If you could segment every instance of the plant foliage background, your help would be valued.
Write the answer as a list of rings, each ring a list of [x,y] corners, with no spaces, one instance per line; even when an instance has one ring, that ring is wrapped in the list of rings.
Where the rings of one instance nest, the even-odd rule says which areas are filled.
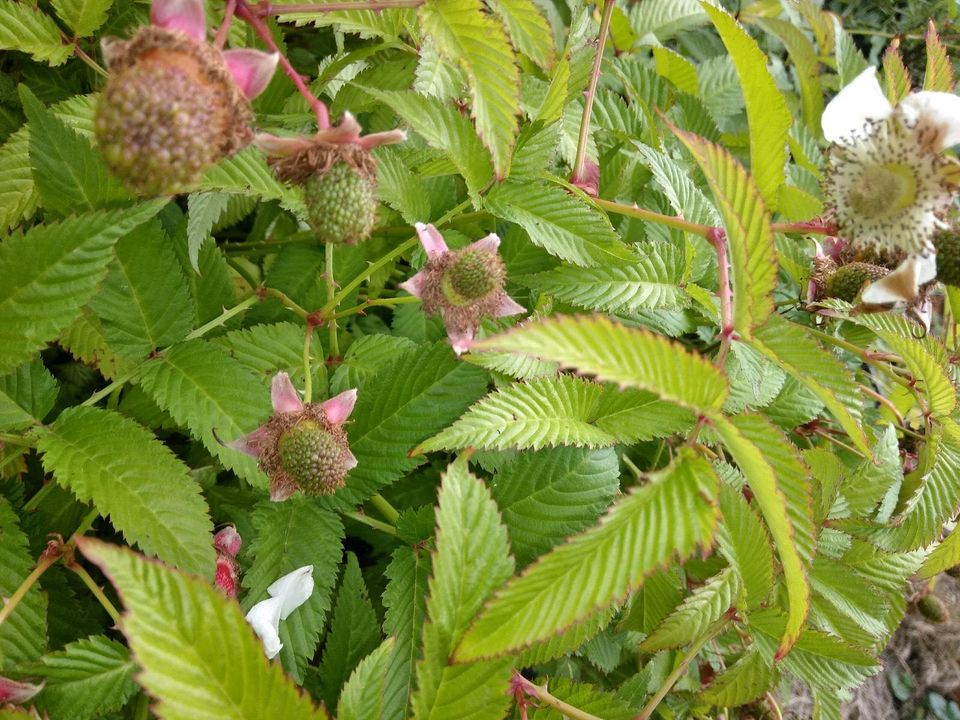
[[[501,718],[757,717],[761,707],[805,686],[817,718],[836,718],[848,693],[879,671],[878,657],[925,582],[960,562],[960,535],[949,532],[960,503],[960,446],[954,361],[960,289],[936,288],[941,311],[926,335],[899,309],[864,315],[837,301],[826,316],[806,302],[818,218],[824,211],[821,115],[826,99],[872,63],[895,101],[912,86],[951,92],[954,73],[935,29],[897,44],[849,34],[843,23],[875,28],[894,19],[840,6],[836,15],[807,0],[724,4],[684,0],[617,1],[611,10],[579,0],[425,0],[376,9],[270,10],[269,33],[335,117],[351,111],[369,132],[407,128],[406,142],[376,149],[378,220],[371,239],[328,256],[306,225],[302,191],[276,180],[260,150],[250,147],[212,167],[194,192],[171,199],[137,200],[110,177],[92,141],[94,108],[104,81],[97,43],[148,23],[149,6],[129,0],[0,1],[0,595],[18,600],[0,625],[0,676],[44,687],[1,717],[96,718]],[[218,442],[247,435],[270,416],[270,379],[281,371],[320,400],[357,387],[359,398],[346,430],[357,465],[337,493],[272,502],[257,462]],[[441,322],[399,289],[425,262],[413,228],[433,222],[454,249],[496,231],[511,296],[526,313],[485,322],[470,353],[454,355]],[[281,627],[282,651],[271,663],[242,617],[278,576],[311,563],[316,591]],[[254,105],[258,129],[311,134],[314,112],[280,71]],[[241,535],[238,600],[216,590],[214,530],[233,524]],[[579,151],[600,170],[595,198],[570,181]],[[610,28],[586,126],[584,106],[604,17]],[[263,47],[248,25],[236,20],[228,31],[232,47]],[[718,243],[730,260],[731,307],[723,308]],[[950,21],[948,4],[926,4],[938,25]],[[216,29],[225,4],[211,1],[208,17]]]

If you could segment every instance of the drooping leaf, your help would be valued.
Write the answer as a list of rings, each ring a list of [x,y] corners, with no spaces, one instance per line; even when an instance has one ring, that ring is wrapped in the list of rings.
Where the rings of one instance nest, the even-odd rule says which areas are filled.
[[[502,26],[484,12],[482,0],[429,0],[418,10],[422,29],[433,37],[441,54],[462,65],[467,75],[472,94],[472,113],[476,122],[478,134],[491,153],[498,176],[503,178],[507,173],[511,152],[515,139],[519,109],[519,74],[512,49]]]
[[[757,187],[747,173],[728,151],[718,145],[686,132],[673,130],[692,153],[706,176],[721,213],[726,231],[726,238],[720,241],[726,243],[732,274],[731,280],[734,328],[742,337],[749,338],[755,328],[763,324],[773,312],[772,293],[776,285],[777,261],[769,214]]]
[[[484,339],[474,344],[477,349],[516,352],[560,363],[564,367],[595,376],[599,379],[654,392],[663,399],[695,411],[722,406],[727,394],[726,378],[708,362],[660,336],[645,330],[626,327],[602,316],[563,316],[528,323],[503,334]]]
[[[319,720],[327,717],[326,713],[315,709],[309,699],[286,678],[280,665],[268,663],[261,644],[245,621],[238,605],[222,596],[213,586],[157,563],[150,562],[130,551],[84,537],[79,545],[86,557],[102,569],[117,589],[126,609],[122,629],[142,671],[137,679],[157,701],[153,711],[163,720],[246,719],[273,717],[295,720]]]
[[[702,6],[714,24],[732,59],[742,86],[749,128],[751,165],[752,174],[756,182],[756,187],[766,206],[775,210],[780,187],[784,182],[787,136],[793,122],[791,114],[767,67],[767,59],[757,44],[732,16],[718,7],[703,1]],[[742,221],[748,227],[750,222]]]
[[[782,566],[789,599],[789,617],[777,652],[779,658],[787,653],[796,641],[808,611],[810,590],[805,571],[812,558],[814,542],[808,473],[795,449],[771,423],[756,415],[741,415],[730,419],[716,416],[712,419],[713,427],[745,476],[773,538]]]
[[[33,228],[24,235],[11,238],[0,245],[0,275],[6,279],[0,288],[0,372],[7,372],[28,359],[67,326],[94,293],[106,270],[114,243],[156,214],[166,201],[154,201],[124,209],[91,213],[72,217],[61,222]]]
[[[267,588],[280,577],[306,565],[313,565],[314,590],[307,602],[286,618],[280,626],[280,637],[283,644],[280,657],[286,670],[299,681],[303,679],[307,663],[315,654],[328,612],[342,554],[343,526],[336,515],[319,507],[315,499],[298,494],[281,503],[262,501],[253,512],[252,521],[259,533],[247,552],[255,559],[243,576],[243,585],[249,590],[242,603],[245,610],[267,597]]]
[[[189,473],[188,468],[147,430],[115,412],[89,407],[76,407],[65,410],[39,439],[37,446],[43,457],[44,466],[60,485],[72,491],[81,501],[90,502],[132,543],[136,543],[144,552],[158,557],[173,566],[206,577],[212,577],[214,568],[211,521],[199,487]]]
[[[532,564],[523,575],[513,579],[497,592],[468,630],[455,653],[456,659],[462,661],[499,656],[556,635],[592,613],[621,599],[631,590],[640,586],[644,577],[676,556],[685,557],[697,547],[710,545],[717,515],[713,501],[717,491],[717,479],[711,465],[684,451],[670,467],[651,476],[647,483],[615,503],[599,525],[571,539]]]
[[[426,610],[428,621],[424,628],[424,656],[417,666],[417,689],[412,705],[416,720],[470,718],[494,720],[503,716],[509,701],[507,691],[513,664],[513,658],[474,661],[466,664],[449,664],[449,659],[468,626],[492,591],[512,574],[515,565],[510,554],[506,530],[501,523],[497,508],[484,484],[467,470],[466,459],[460,459],[448,467],[443,476],[438,499],[436,545]]]
[[[738,575],[743,586],[748,607],[757,607],[769,597],[773,583],[773,556],[769,538],[760,519],[738,491],[727,485],[721,485],[719,498],[723,521],[718,529],[717,538],[720,551]]]

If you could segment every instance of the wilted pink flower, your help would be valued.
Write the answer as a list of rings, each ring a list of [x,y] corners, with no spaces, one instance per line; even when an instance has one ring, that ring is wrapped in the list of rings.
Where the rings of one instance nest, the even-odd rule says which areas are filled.
[[[241,537],[234,526],[229,525],[218,531],[214,538],[214,546],[218,553],[223,554],[234,559],[239,552],[242,542]]]
[[[7,703],[17,705],[22,705],[31,699],[43,689],[43,682],[39,685],[16,681],[0,676],[0,705]]]
[[[570,180],[571,184],[579,188],[589,195],[593,196],[597,196],[599,190],[600,178],[600,170],[599,165],[588,158],[585,162],[582,173],[578,176],[571,176]]]
[[[399,286],[422,300],[426,314],[441,312],[453,350],[458,354],[468,350],[483,316],[500,317],[525,312],[525,308],[514,301],[504,292],[505,268],[498,252],[500,240],[496,234],[491,234],[459,250],[451,251],[434,226],[417,223],[416,229],[428,259],[422,270]]]
[[[304,186],[304,197],[310,224],[321,242],[355,244],[368,237],[376,222],[376,163],[369,151],[381,145],[401,142],[407,135],[399,129],[362,136],[360,124],[346,111],[339,126],[323,129],[311,137],[280,137],[268,134],[258,134],[254,142],[269,155],[276,174],[283,181]]]
[[[98,105],[95,123],[97,139],[107,166],[134,190],[143,195],[171,195],[191,188],[210,165],[247,145],[252,140],[250,99],[264,90],[273,75],[279,56],[249,49],[222,51],[205,42],[206,28],[203,0],[154,0],[151,11],[152,25],[141,28],[130,40],[107,38],[102,43],[104,57],[112,73]]]
[[[220,530],[214,537],[213,545],[217,553],[214,583],[216,587],[228,597],[236,597],[238,580],[238,567],[235,559],[241,547],[241,538],[234,526],[227,526]]]
[[[343,425],[352,411],[357,398],[357,390],[351,389],[321,403],[304,404],[286,373],[280,372],[274,378],[272,384],[272,399],[274,414],[265,424],[247,436],[227,445],[258,458],[260,467],[270,477],[271,499],[275,501],[285,500],[298,490],[311,495],[330,494],[343,486],[348,471],[358,464],[349,447]]]

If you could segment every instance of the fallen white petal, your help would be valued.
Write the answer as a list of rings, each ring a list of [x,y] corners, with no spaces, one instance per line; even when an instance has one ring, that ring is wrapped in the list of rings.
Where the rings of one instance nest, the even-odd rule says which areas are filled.
[[[886,119],[892,114],[893,108],[883,92],[876,77],[876,68],[870,67],[865,70],[841,90],[828,104],[824,110],[821,119],[821,124],[825,138],[831,142],[841,143],[862,131],[868,123]]]
[[[960,97],[951,93],[922,91],[911,94],[902,100],[899,107],[906,120],[915,125],[915,130],[930,141],[933,152],[939,152],[960,142]]]
[[[284,620],[310,597],[314,589],[314,581],[312,576],[313,566],[308,564],[280,578],[268,587],[267,591],[270,596],[281,601],[280,619]]]
[[[282,647],[279,637],[279,624],[283,603],[281,598],[272,597],[254,605],[247,614],[245,618],[262,642],[266,656],[271,659],[279,653]]]

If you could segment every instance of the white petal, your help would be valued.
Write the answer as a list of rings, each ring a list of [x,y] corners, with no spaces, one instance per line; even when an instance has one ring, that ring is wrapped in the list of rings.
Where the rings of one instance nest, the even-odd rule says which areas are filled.
[[[936,273],[935,255],[931,253],[926,256],[911,256],[906,259],[891,273],[868,286],[863,292],[861,298],[864,303],[873,304],[887,304],[901,301],[908,302],[912,301],[918,296],[919,286],[933,279]]]
[[[313,566],[308,564],[280,578],[268,587],[267,591],[270,596],[281,601],[280,619],[284,620],[310,597],[314,589],[314,581],[312,576]]]
[[[271,659],[279,653],[282,647],[278,634],[282,602],[281,598],[270,598],[254,605],[247,614],[245,619],[263,643],[266,656]]]
[[[906,119],[916,122],[916,131],[929,137],[932,151],[939,152],[960,142],[960,98],[952,93],[925,91],[921,91],[909,95],[901,101],[899,108]]]
[[[893,109],[883,92],[876,77],[876,68],[870,66],[846,86],[828,103],[821,117],[821,124],[825,138],[829,141],[839,143],[862,131],[867,122],[883,120],[892,115]]]

